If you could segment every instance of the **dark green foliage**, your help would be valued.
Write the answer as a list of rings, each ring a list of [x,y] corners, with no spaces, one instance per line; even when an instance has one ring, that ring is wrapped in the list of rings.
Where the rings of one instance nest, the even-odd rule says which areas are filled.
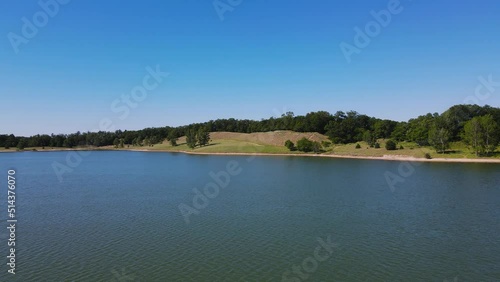
[[[430,113],[424,116],[420,116],[415,119],[411,119],[408,123],[407,140],[415,142],[420,146],[425,146],[429,145],[428,139],[428,134],[429,130],[433,124],[435,118],[439,115],[435,114],[434,115]]]
[[[457,105],[452,107],[446,111],[441,115],[444,121],[444,127],[449,131],[450,135],[450,140],[455,141],[461,140],[461,136],[464,129],[465,124],[469,121],[476,117],[488,115],[491,115],[493,119],[498,123],[500,123],[500,108],[496,108],[486,105],[482,107],[477,105]]]
[[[321,144],[319,142],[315,141],[313,141],[312,144],[312,151],[315,153],[319,153],[323,152],[322,147],[321,149]]]
[[[385,145],[386,150],[395,150],[397,149],[396,142],[395,142],[392,140],[388,140]]]
[[[209,131],[205,128],[199,128],[197,133],[196,136],[196,140],[197,140],[199,145],[201,146],[205,146],[209,144],[210,140],[210,135]]]
[[[135,146],[141,146],[142,144],[142,142],[139,137],[135,138],[134,138],[132,142],[132,145]]]
[[[308,139],[304,137],[298,141],[297,144],[297,149],[300,151],[305,152],[309,152],[313,151],[313,142]]]
[[[322,141],[321,144],[324,148],[327,148],[331,146],[333,144],[331,142],[327,141]]]
[[[435,148],[438,153],[445,153],[446,149],[450,148],[449,147],[449,143],[450,135],[449,131],[445,128],[436,123],[432,127],[429,131],[429,143]]]
[[[118,147],[120,143],[119,139],[117,138],[115,138],[113,142],[114,147],[117,148],[118,148]]]
[[[61,146],[68,148],[72,148],[72,145],[71,140],[67,139],[66,138],[63,142],[63,145]]]
[[[377,141],[374,145],[375,150],[376,149],[379,149],[380,147],[380,145]]]
[[[191,129],[186,132],[186,143],[188,147],[192,149],[196,147],[197,143],[196,132],[192,129]]]
[[[400,144],[399,150],[403,150],[405,148],[401,145]]]
[[[464,140],[479,155],[489,155],[495,150],[500,138],[500,130],[491,130],[491,126],[487,127],[488,135],[475,145],[470,133],[471,127],[468,128],[470,134],[465,134],[465,125],[474,118],[489,115],[496,124],[500,125],[500,109],[488,106],[468,105],[458,105],[452,107],[440,115],[436,113],[423,115],[405,122],[398,122],[379,119],[360,114],[354,111],[346,112],[339,111],[333,115],[324,111],[313,112],[303,116],[295,116],[291,111],[280,116],[258,121],[252,120],[222,119],[176,127],[147,128],[135,131],[119,130],[112,132],[78,132],[71,134],[34,135],[30,137],[25,137],[10,135],[0,135],[0,147],[9,148],[17,147],[23,137],[27,140],[22,142],[21,147],[66,147],[90,146],[95,147],[115,145],[115,139],[119,140],[118,147],[131,144],[135,146],[151,146],[161,142],[166,139],[170,141],[186,135],[190,131],[194,131],[194,140],[190,143],[193,148],[199,144],[208,145],[206,135],[198,135],[200,127],[209,132],[219,132],[223,131],[244,133],[261,132],[280,130],[291,130],[299,132],[314,132],[325,133],[333,143],[340,143],[345,144],[365,141],[371,146],[375,146],[377,138],[391,139],[396,142],[407,141],[415,142],[421,146],[433,144],[438,151],[442,152],[447,147],[442,137],[448,137],[448,142]],[[201,143],[196,135],[202,136]],[[487,122],[483,121],[482,129]],[[329,146],[321,143],[324,148]]]
[[[360,141],[363,139],[363,135],[365,131],[370,129],[374,119],[365,115],[361,115],[354,111],[351,111],[346,113],[339,111],[334,115],[332,120],[325,126],[326,132],[332,142],[335,143],[340,143],[345,144]]]
[[[26,138],[21,138],[23,139],[20,139],[16,147],[18,150],[22,150],[27,147],[28,142]]]
[[[431,155],[429,153],[425,153],[425,155],[424,155],[426,159],[432,159]]]
[[[395,127],[392,133],[391,134],[391,138],[396,141],[399,142],[409,140],[407,139],[408,123],[404,122],[399,122]]]
[[[361,145],[359,144],[360,143],[356,144],[355,148],[357,149],[361,149]]]
[[[374,132],[374,138],[389,138],[394,130],[398,123],[394,121],[388,120],[377,120],[373,126]]]
[[[296,150],[295,145],[291,140],[287,140],[286,142],[285,140],[285,145],[290,151],[294,151]]]
[[[363,133],[363,141],[364,141],[369,144],[370,147],[374,147],[372,146],[376,143],[376,139],[375,137],[372,133],[371,131],[367,130]]]
[[[171,146],[177,146],[178,136],[179,138],[178,133],[176,129],[172,129],[167,136],[167,140],[168,140]]]
[[[333,118],[331,114],[325,111],[319,111],[317,112],[313,112],[309,113],[305,116],[305,120],[304,124],[303,129],[306,132],[317,132],[323,134],[325,133],[325,127]]]
[[[500,141],[500,139],[498,127],[498,123],[494,119],[492,115],[487,115],[483,116],[475,117],[466,123],[464,127],[464,132],[462,137],[464,141],[473,151],[477,156],[484,155],[488,155],[495,151]]]
[[[177,147],[177,140],[179,139],[175,138],[171,138],[169,141],[170,145],[175,147],[176,145]]]

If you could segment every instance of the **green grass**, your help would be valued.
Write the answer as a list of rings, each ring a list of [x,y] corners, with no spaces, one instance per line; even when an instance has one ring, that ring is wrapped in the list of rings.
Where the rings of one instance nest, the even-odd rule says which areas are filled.
[[[158,144],[151,147],[132,147],[135,149],[162,150],[173,151],[186,151],[204,153],[286,153],[290,152],[286,147],[282,146],[277,146],[261,144],[243,141],[231,140],[220,139],[212,141],[209,145],[201,147],[197,147],[193,149],[189,148],[184,142],[175,147],[168,144]]]
[[[334,144],[324,149],[323,154],[341,155],[367,157],[383,157],[384,155],[403,156],[423,158],[427,152],[434,158],[477,158],[474,153],[461,142],[453,142],[445,154],[439,154],[430,146],[420,147],[416,143],[408,142],[401,142],[397,144],[397,149],[402,145],[404,149],[389,151],[385,149],[385,144],[386,140],[379,140],[381,148],[378,149],[372,148],[365,142],[360,142],[349,144]],[[184,151],[196,153],[251,153],[280,154],[303,154],[303,152],[295,151],[290,151],[284,146],[278,146],[235,140],[222,139],[212,140],[209,145],[192,149],[187,146],[186,143],[181,143],[177,146],[172,146],[167,142],[151,146],[125,146],[125,148],[115,150],[128,150],[134,149],[139,150],[164,151],[170,151],[175,152]],[[47,147],[44,149],[40,147],[34,148],[27,148],[23,151],[31,151],[34,149],[38,151],[46,151],[62,149],[65,150],[68,148],[57,148]],[[0,148],[0,152],[15,152],[17,148],[12,148],[8,149]],[[97,148],[103,150],[114,150],[114,146],[108,146]],[[500,159],[500,151],[493,156],[488,158]],[[355,148],[358,143],[362,146],[359,150]]]
[[[424,158],[425,153],[429,153],[434,158],[479,158],[462,142],[454,142],[450,144],[450,148],[443,154],[437,153],[435,149],[429,146],[419,146],[415,143],[411,142],[403,142],[397,143],[397,150],[390,151],[385,149],[385,142],[388,140],[379,140],[380,145],[379,149],[372,148],[365,142],[357,142],[361,145],[361,149],[355,149],[356,143],[341,145],[334,145],[332,149],[328,152],[329,154],[357,156],[380,157],[387,155],[407,156],[419,158]],[[497,153],[489,158],[500,158],[500,153]],[[399,149],[401,145],[405,148],[403,149]]]
[[[382,157],[385,155],[401,155],[419,158],[423,158],[426,152],[432,155],[436,152],[430,148],[424,147],[419,147],[416,143],[402,142],[397,144],[397,150],[390,151],[385,149],[385,140],[379,140],[380,148],[376,149],[371,147],[365,142],[360,142],[350,144],[334,145],[332,149],[331,154],[342,155],[361,156],[374,157]],[[357,143],[361,145],[360,149],[355,148]],[[405,149],[399,149],[401,144]]]
[[[432,147],[419,147],[416,143],[408,142],[401,142],[397,144],[397,149],[402,145],[404,149],[389,151],[385,149],[385,140],[379,140],[381,148],[378,149],[372,148],[365,142],[360,142],[349,144],[334,144],[324,149],[323,154],[346,155],[350,156],[383,157],[384,155],[405,156],[420,158],[424,158],[425,153],[429,153],[433,158],[476,158],[462,143],[454,143],[448,153],[444,154],[438,154]],[[167,143],[154,145],[149,147],[131,147],[128,149],[143,149],[155,151],[182,151],[204,153],[247,153],[290,154],[303,154],[303,152],[295,151],[290,151],[284,146],[277,146],[234,140],[218,139],[220,140],[213,140],[210,145],[202,147],[197,147],[193,149],[189,148],[184,142],[174,147]],[[361,149],[355,149],[357,143],[361,144]]]

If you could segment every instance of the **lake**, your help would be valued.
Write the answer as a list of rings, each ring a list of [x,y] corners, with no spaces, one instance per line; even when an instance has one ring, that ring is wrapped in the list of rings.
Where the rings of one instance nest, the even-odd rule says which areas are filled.
[[[1,196],[0,216],[2,220],[0,251],[5,260],[1,267],[0,281],[500,281],[500,164],[423,163],[419,165],[403,165],[399,162],[307,157],[269,157],[188,155],[184,154],[112,151],[80,152],[25,152],[0,154]],[[16,169],[16,275],[7,274],[7,218],[7,169]],[[391,186],[386,179],[387,175],[397,176],[399,181]],[[60,178],[53,168],[56,163]]]

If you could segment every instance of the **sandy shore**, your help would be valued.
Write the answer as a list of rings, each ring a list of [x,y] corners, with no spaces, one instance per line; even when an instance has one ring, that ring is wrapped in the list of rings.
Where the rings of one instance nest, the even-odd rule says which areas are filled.
[[[93,151],[127,151],[146,152],[181,153],[195,155],[233,156],[282,156],[305,157],[320,157],[329,158],[352,159],[377,160],[390,161],[428,162],[457,163],[500,163],[500,159],[486,158],[434,158],[430,159],[422,158],[416,158],[411,156],[399,155],[385,155],[381,157],[369,156],[338,155],[336,154],[311,154],[303,153],[305,154],[287,153],[213,153],[201,152],[185,151],[163,150],[135,149],[113,149],[105,148],[93,149],[79,148],[75,149],[59,148],[49,149],[38,150],[35,152],[45,152],[68,151],[82,151],[86,150]],[[0,152],[17,152],[13,150],[0,150]]]
[[[422,162],[443,162],[466,163],[500,163],[500,159],[495,159],[477,158],[473,159],[457,158],[435,158],[431,159],[421,158],[417,158],[409,156],[395,155],[385,155],[381,157],[365,156],[340,155],[330,154],[297,154],[289,153],[291,154],[273,153],[208,153],[202,152],[180,151],[160,151],[156,150],[151,152],[176,152],[197,155],[210,155],[233,156],[283,156],[306,157],[323,157],[330,158],[353,159],[375,160],[392,161],[399,161]]]

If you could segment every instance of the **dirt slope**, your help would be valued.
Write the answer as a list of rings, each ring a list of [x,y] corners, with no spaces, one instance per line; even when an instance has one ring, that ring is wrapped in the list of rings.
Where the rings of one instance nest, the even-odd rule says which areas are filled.
[[[304,137],[308,138],[310,140],[319,142],[328,140],[327,136],[317,133],[302,133],[290,131],[276,131],[272,132],[268,132],[250,133],[251,134],[244,133],[222,132],[213,132],[209,134],[212,140],[224,139],[229,140],[233,140],[244,141],[261,144],[268,145],[283,146],[286,140],[290,140],[295,143],[300,139]]]

